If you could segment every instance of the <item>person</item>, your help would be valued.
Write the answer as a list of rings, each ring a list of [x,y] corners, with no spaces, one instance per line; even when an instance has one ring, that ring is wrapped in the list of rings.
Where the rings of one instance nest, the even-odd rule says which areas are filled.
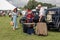
[[[40,10],[37,6],[36,8],[36,12],[34,16],[34,22],[37,23],[39,22],[39,12]]]
[[[31,10],[28,10],[27,13],[26,18],[27,16],[27,21],[29,22],[33,22],[34,15],[33,14]]]
[[[33,14],[35,14],[34,17],[33,22],[35,23],[35,27],[39,21],[39,12],[40,10],[37,6],[36,8],[36,13]]]
[[[13,30],[17,30],[15,29],[18,28],[17,23],[17,9],[16,7],[13,11],[12,15],[13,21],[14,26],[13,24]]]
[[[27,22],[28,23],[32,23],[33,21],[34,16],[31,10],[28,9],[26,17],[27,19],[26,23]],[[30,34],[34,33],[33,25],[32,24],[28,24],[30,25],[26,25],[28,26],[27,29],[27,33]]]
[[[2,11],[2,16],[5,16],[5,11]]]
[[[39,15],[39,12],[40,10],[37,5],[36,10],[36,14]]]
[[[23,17],[26,15],[27,11],[27,9],[25,9],[21,12]]]
[[[45,11],[41,4],[38,5],[39,10],[40,8],[39,15],[40,19],[39,17],[39,22],[45,22]]]
[[[47,27],[45,21],[45,10],[40,3],[38,6],[39,10],[40,8],[39,14],[39,18],[40,16],[39,21],[41,23],[37,23],[35,34],[36,33],[39,37],[40,35],[43,36],[46,34],[47,34]]]
[[[12,13],[10,11],[8,15],[9,15],[10,18],[12,15]]]

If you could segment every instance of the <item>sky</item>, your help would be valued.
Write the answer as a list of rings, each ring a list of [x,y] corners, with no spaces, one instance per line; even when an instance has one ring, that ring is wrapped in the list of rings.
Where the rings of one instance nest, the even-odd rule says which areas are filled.
[[[8,0],[8,1],[17,7],[22,7],[27,4],[29,0]],[[60,7],[60,0],[37,0],[35,1],[46,3],[50,3],[54,5],[55,4]]]

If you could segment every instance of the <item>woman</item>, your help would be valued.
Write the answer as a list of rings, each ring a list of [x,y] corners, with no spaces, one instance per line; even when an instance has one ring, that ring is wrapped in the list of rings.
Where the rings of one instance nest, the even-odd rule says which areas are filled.
[[[17,30],[15,29],[18,28],[17,25],[17,9],[16,7],[13,11],[12,16],[14,25],[13,26],[13,30]]]

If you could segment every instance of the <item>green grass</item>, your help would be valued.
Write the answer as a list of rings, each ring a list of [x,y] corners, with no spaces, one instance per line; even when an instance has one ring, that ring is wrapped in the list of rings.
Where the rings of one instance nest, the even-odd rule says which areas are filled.
[[[22,32],[22,28],[21,24],[17,23],[19,24],[18,25],[19,29],[14,31],[12,30],[12,26],[10,26],[9,22],[10,24],[10,19],[7,15],[6,17],[0,17],[0,40],[60,40],[60,32],[54,32],[50,31],[48,32],[48,36],[43,36],[31,35],[26,34]],[[18,20],[19,21],[19,19],[21,17],[18,17]]]

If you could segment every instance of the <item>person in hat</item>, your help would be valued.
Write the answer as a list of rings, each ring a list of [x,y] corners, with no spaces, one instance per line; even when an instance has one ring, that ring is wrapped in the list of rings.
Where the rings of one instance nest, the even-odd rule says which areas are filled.
[[[40,18],[39,19],[39,22],[45,22],[45,10],[40,3],[38,6],[39,10],[40,8],[39,15]]]

